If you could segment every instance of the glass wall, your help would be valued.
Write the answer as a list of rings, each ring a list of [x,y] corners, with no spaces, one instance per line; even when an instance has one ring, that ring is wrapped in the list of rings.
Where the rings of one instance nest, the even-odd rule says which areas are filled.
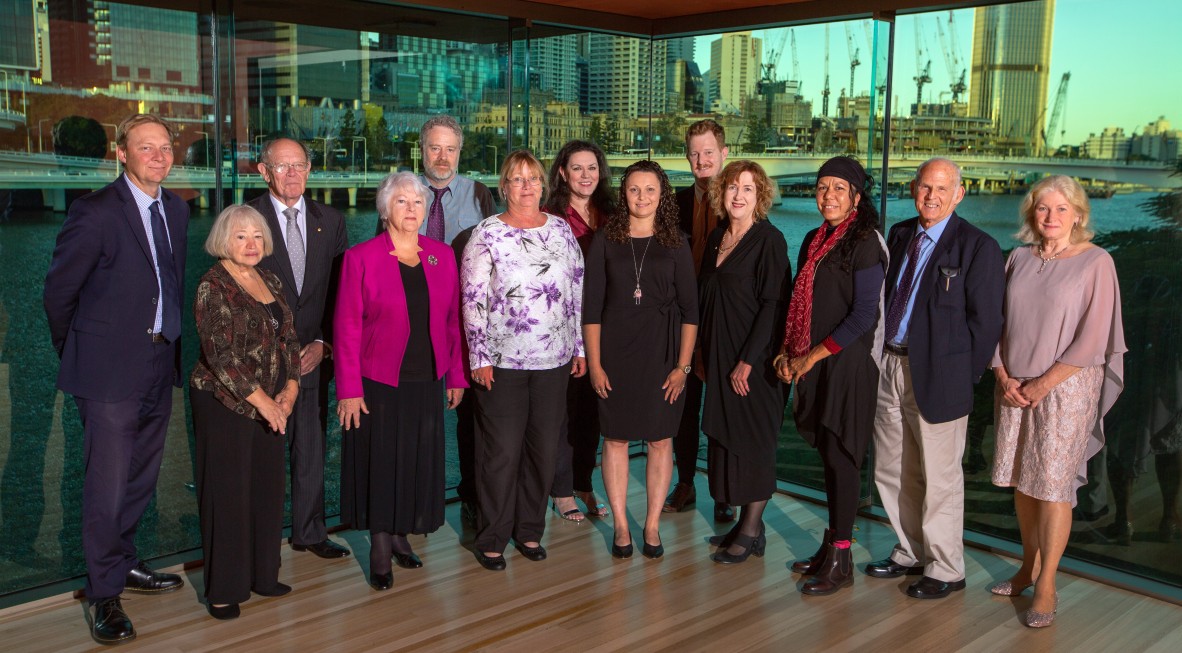
[[[466,130],[459,171],[494,188],[501,161],[510,149],[527,146],[547,163],[567,140],[584,137],[603,146],[616,173],[640,157],[659,161],[678,188],[693,183],[683,145],[684,128],[707,116],[724,125],[731,159],[754,158],[775,178],[781,194],[770,218],[786,235],[793,260],[804,234],[820,223],[811,191],[819,163],[840,152],[857,155],[883,184],[885,226],[914,214],[906,186],[919,160],[938,154],[961,162],[970,191],[960,211],[1010,249],[1021,192],[1039,176],[1059,172],[1088,181],[1100,244],[1112,250],[1121,277],[1128,344],[1125,394],[1108,420],[1107,464],[1095,465],[1095,484],[1078,518],[1069,554],[1181,585],[1177,535],[1182,367],[1178,356],[1179,202],[1161,194],[1180,185],[1164,168],[1178,157],[1179,130],[1171,128],[1169,111],[1181,105],[1178,86],[1132,73],[1182,54],[1163,26],[1178,23],[1180,10],[1167,0],[1134,0],[1139,12],[1171,17],[1145,24],[1122,18],[1097,22],[1087,0],[1059,0],[903,16],[893,21],[858,20],[675,38],[654,39],[368,2],[340,2],[341,11],[324,12],[315,3],[293,2],[278,22],[272,4],[245,0],[217,8],[161,1],[167,8],[84,0],[0,0],[0,31],[11,36],[0,49],[0,357],[0,530],[0,596],[80,576],[81,427],[73,401],[53,388],[57,364],[39,301],[56,232],[72,199],[115,178],[114,128],[129,113],[150,110],[171,119],[179,130],[177,161],[167,185],[192,205],[187,290],[212,263],[200,247],[219,207],[266,192],[255,165],[261,143],[280,134],[301,140],[313,154],[310,195],[343,210],[352,244],[372,236],[376,219],[374,188],[393,169],[421,170],[418,128],[431,114],[451,113]],[[158,492],[139,532],[142,556],[199,555],[187,393],[178,390]],[[990,486],[992,391],[988,378],[979,390],[966,459],[969,529],[1016,540],[1010,495]],[[782,434],[777,467],[783,481],[821,488],[820,460],[800,439],[789,416]],[[327,512],[338,513],[340,436],[330,425],[326,466]],[[1114,39],[1149,52],[1096,59],[1087,48]],[[458,481],[452,424],[448,425],[449,487]],[[183,355],[190,370],[197,350],[190,324]]]
[[[1085,0],[1040,1],[901,16],[896,21],[886,226],[916,214],[907,187],[918,163],[932,156],[948,156],[961,165],[968,192],[957,213],[995,237],[1006,253],[1023,245],[1014,237],[1019,225],[1019,206],[1030,185],[1049,175],[1068,175],[1081,181],[1089,197],[1096,244],[1107,249],[1115,261],[1121,289],[1125,337],[1129,350],[1124,359],[1124,392],[1105,420],[1107,446],[1089,467],[1090,484],[1080,490],[1067,555],[1182,585],[1182,544],[1179,539],[1179,484],[1182,479],[1182,311],[1177,310],[1182,281],[1178,162],[1181,131],[1170,126],[1182,104],[1182,90],[1157,78],[1148,62],[1178,60],[1182,50],[1171,28],[1182,15],[1176,3],[1138,0],[1126,11],[1112,12]],[[1012,491],[992,486],[994,381],[988,373],[978,386],[963,466],[966,476],[966,528],[1017,541]],[[1132,14],[1155,15],[1153,22],[1134,18]]]

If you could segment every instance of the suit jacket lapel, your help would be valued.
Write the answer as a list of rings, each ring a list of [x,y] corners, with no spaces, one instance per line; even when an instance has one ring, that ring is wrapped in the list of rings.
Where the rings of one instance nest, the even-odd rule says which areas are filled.
[[[273,247],[272,257],[275,257],[277,270],[285,287],[291,289],[294,297],[296,287],[289,256],[282,230],[279,223],[270,194],[264,195],[261,203],[260,212],[265,218],[272,233]]]
[[[920,306],[926,301],[935,285],[938,274],[938,269],[946,260],[946,255],[952,250],[956,236],[959,218],[954,211],[948,219],[948,223],[935,246],[924,270],[921,279],[917,281],[920,285],[916,293],[915,306]]]
[[[898,284],[898,279],[908,247],[916,232],[917,221],[908,228],[903,228],[896,232],[896,239],[889,251],[889,261],[886,285],[886,300],[888,307]]]
[[[148,236],[137,204],[129,189],[125,186],[128,182],[121,177],[115,182],[118,197],[123,201],[123,214],[133,235],[140,246],[149,264],[155,269],[155,262],[152,255],[152,251],[148,242]]]
[[[324,257],[325,244],[325,235],[322,230],[322,217],[318,206],[311,200],[305,199],[306,212],[305,257],[305,286],[309,280],[320,268],[320,264]]]

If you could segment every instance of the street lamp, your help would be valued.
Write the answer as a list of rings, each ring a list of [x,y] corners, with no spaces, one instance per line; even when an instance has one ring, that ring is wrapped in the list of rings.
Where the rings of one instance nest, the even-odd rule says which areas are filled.
[[[118,127],[117,125],[109,123],[100,123],[101,126],[111,128],[112,136],[112,142],[117,148]],[[121,163],[118,158],[118,156],[115,157],[117,176],[122,173],[121,167]]]
[[[366,137],[355,136],[352,138],[351,149],[351,156],[354,169],[355,169],[355,145],[357,141],[361,141],[363,145],[363,176],[367,171],[367,141]]]
[[[43,118],[38,120],[39,144],[39,150],[42,154],[44,151],[43,142],[43,138],[42,123],[52,119],[47,118]],[[52,131],[51,133],[51,147],[52,145]]]

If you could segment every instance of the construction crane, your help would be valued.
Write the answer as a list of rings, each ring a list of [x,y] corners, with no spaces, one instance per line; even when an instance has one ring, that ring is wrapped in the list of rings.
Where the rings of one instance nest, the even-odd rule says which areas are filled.
[[[762,66],[763,70],[763,76],[762,83],[768,85],[773,84],[777,81],[776,68],[787,43],[791,30],[784,30],[784,31],[777,48],[768,51],[767,62]]]
[[[1065,135],[1065,123],[1064,116],[1066,112],[1066,96],[1071,73],[1066,71],[1062,77],[1058,88],[1053,106],[1051,117],[1048,125],[1045,140],[1045,155],[1050,156],[1054,151],[1051,144],[1053,139],[1057,136],[1062,137]],[[1061,123],[1063,124],[1063,128],[1062,132],[1058,132]]]
[[[849,97],[854,97],[854,85],[856,69],[861,63],[859,57],[860,51],[856,46],[848,21],[845,26],[850,63],[850,67],[851,71],[850,76]]]
[[[797,44],[794,31],[790,29],[790,42],[792,61],[792,75],[791,79],[795,81],[799,84],[801,80],[799,68],[799,64],[797,48]]]
[[[922,98],[923,99],[922,93],[924,85],[932,82],[931,73],[931,65],[930,52],[925,64],[924,58],[926,46],[926,40],[918,17],[916,20],[916,65],[917,75],[912,79],[916,82],[917,88],[917,98],[916,102],[915,115],[919,115],[921,112]]]
[[[824,68],[824,87],[822,93],[822,113],[824,117],[828,117],[830,90],[829,63],[830,39],[830,34],[829,25],[825,24],[825,45]]]
[[[954,12],[949,11],[948,21],[948,35],[946,35],[943,23],[939,18],[935,19],[941,48],[944,53],[946,66],[950,81],[950,90],[953,103],[958,103],[961,96],[967,88],[965,77],[967,72],[959,53]]]

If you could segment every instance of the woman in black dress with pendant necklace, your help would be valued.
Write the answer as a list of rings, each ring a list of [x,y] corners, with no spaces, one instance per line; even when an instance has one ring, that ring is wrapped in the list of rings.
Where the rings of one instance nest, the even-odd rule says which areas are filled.
[[[706,376],[702,429],[707,434],[710,493],[716,501],[742,507],[740,519],[728,534],[711,539],[720,548],[711,559],[724,564],[743,562],[750,554],[762,555],[765,541],[762,515],[767,502],[776,487],[775,458],[777,439],[782,425],[786,394],[770,364],[779,344],[778,324],[782,324],[790,271],[786,242],[781,232],[766,220],[773,194],[772,183],[757,162],[735,160],[711,181],[710,195],[713,211],[729,218],[724,227],[717,228],[707,240],[700,277],[702,351]]]
[[[626,505],[629,468],[628,441],[646,441],[649,447],[646,472],[647,504],[642,553],[652,559],[663,555],[658,523],[672,475],[672,436],[676,433],[684,403],[682,397],[697,331],[697,292],[692,255],[678,225],[677,208],[668,178],[657,163],[639,160],[623,173],[617,208],[595,236],[587,258],[583,309],[584,341],[592,387],[599,398],[599,417],[604,440],[602,472],[615,526],[612,554],[620,558],[630,557],[633,550]]]

